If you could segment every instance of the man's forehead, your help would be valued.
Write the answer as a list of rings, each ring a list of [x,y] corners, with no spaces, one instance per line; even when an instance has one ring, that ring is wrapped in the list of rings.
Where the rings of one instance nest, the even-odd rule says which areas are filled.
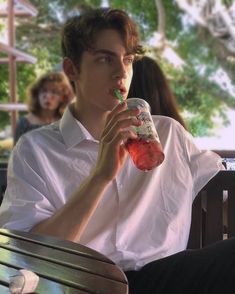
[[[126,51],[121,53],[126,55],[132,54],[129,49],[127,45],[124,37],[118,30],[114,29],[104,29],[97,32],[97,33],[94,37],[92,42],[90,44],[89,48],[93,51],[95,55],[100,50],[108,50],[111,52],[124,51]]]

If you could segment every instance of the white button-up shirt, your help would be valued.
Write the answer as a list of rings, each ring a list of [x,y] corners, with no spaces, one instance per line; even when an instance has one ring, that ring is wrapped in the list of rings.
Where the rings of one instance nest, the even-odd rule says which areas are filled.
[[[165,160],[160,166],[148,172],[144,172],[137,169],[129,157],[116,178],[110,183],[89,222],[79,242],[104,254],[110,258],[125,270],[138,269],[147,263],[170,255],[185,249],[187,245],[191,219],[191,207],[194,198],[199,191],[219,170],[223,168],[220,157],[209,151],[200,152],[193,142],[191,137],[178,122],[170,118],[161,116],[152,116],[161,141],[165,155]],[[43,220],[52,216],[60,207],[64,205],[90,173],[96,162],[99,144],[80,123],[72,115],[68,108],[60,121],[53,124],[30,132],[22,136],[12,152],[8,167],[8,183],[6,193],[0,211],[0,227],[28,231],[36,224]]]

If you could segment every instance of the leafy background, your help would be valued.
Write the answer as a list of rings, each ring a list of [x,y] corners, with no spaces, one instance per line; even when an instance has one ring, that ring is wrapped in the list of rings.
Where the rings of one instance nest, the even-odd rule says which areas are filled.
[[[223,50],[220,43],[209,34],[207,30],[192,24],[185,24],[185,14],[178,6],[176,1],[168,0],[162,1],[165,13],[165,37],[186,65],[182,68],[175,68],[169,61],[162,57],[162,48],[150,47],[149,40],[158,29],[159,23],[159,15],[155,0],[109,0],[110,6],[124,9],[134,18],[138,25],[143,43],[152,51],[157,60],[161,65],[170,81],[172,89],[178,99],[180,110],[187,123],[191,132],[194,136],[207,136],[212,134],[218,125],[228,125],[229,121],[226,114],[228,109],[235,109],[235,98],[210,79],[211,75],[219,69],[223,69],[228,75],[233,86],[235,82],[234,64],[228,63],[226,56],[221,58]],[[95,0],[54,0],[48,1],[38,0],[29,1],[39,10],[36,18],[16,18],[16,26],[17,48],[31,54],[37,58],[37,64],[17,64],[17,73],[18,101],[25,102],[26,88],[39,74],[60,68],[61,59],[60,44],[60,30],[65,19],[70,16],[79,13],[88,7],[100,7],[103,1]],[[0,64],[0,103],[9,101],[8,66]],[[1,112],[0,129],[9,124],[9,114]],[[4,29],[4,20],[0,21],[0,31]],[[226,0],[225,5],[231,5],[232,1]]]

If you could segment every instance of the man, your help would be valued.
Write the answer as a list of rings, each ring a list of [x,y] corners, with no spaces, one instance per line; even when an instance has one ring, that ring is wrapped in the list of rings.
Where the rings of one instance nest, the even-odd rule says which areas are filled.
[[[9,163],[8,178],[8,185],[0,216],[2,226],[10,229],[27,230],[35,233],[51,235],[77,242],[98,250],[112,259],[127,273],[131,293],[200,293],[199,289],[210,289],[221,286],[215,276],[224,269],[213,266],[216,262],[222,265],[220,259],[211,257],[217,249],[212,248],[207,251],[181,251],[186,248],[190,226],[192,200],[197,193],[222,167],[220,158],[213,153],[199,151],[184,128],[173,119],[157,116],[153,117],[165,154],[165,159],[162,165],[149,172],[142,172],[134,166],[123,144],[126,139],[136,137],[131,127],[140,126],[141,122],[137,118],[139,109],[128,110],[125,103],[120,103],[114,92],[118,88],[125,101],[129,88],[132,75],[132,63],[136,54],[141,53],[136,26],[124,11],[116,10],[98,9],[68,20],[64,27],[62,35],[63,63],[64,70],[75,88],[77,99],[65,112],[61,121],[24,135],[14,149]],[[223,262],[227,264],[233,260],[228,254],[231,244],[231,240],[221,255]],[[207,275],[209,270],[213,271],[208,279]],[[227,281],[230,288],[233,279]],[[226,254],[230,257],[227,263]]]

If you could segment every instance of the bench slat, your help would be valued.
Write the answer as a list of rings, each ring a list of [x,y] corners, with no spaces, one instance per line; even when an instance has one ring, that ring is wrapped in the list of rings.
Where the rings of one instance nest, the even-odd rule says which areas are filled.
[[[93,293],[99,292],[110,294],[110,289],[112,289],[112,293],[120,293],[119,291],[123,292],[126,287],[124,283],[117,282],[108,278],[106,279],[102,277],[79,270],[70,268],[65,266],[56,264],[48,261],[43,261],[30,256],[28,256],[2,248],[0,248],[0,253],[1,257],[0,262],[1,264],[18,269],[26,268],[36,273],[41,277],[72,287]]]
[[[89,293],[84,291],[67,286],[46,279],[41,277],[38,284],[36,291],[38,293],[59,294],[69,293],[70,294],[80,294]],[[17,275],[20,273],[16,269],[0,264],[0,283],[4,283],[4,285],[6,285],[1,288],[0,286],[0,292],[1,294],[5,293],[9,294],[9,287],[10,277],[13,276]]]
[[[97,260],[87,258],[78,254],[66,252],[62,250],[58,249],[53,249],[49,248],[43,245],[39,245],[34,243],[23,240],[12,238],[6,236],[0,235],[0,248],[3,248],[29,256],[35,257],[42,260],[46,260],[54,263],[59,265],[63,265],[72,268],[80,270],[102,276],[107,277],[111,279],[125,283],[126,282],[121,272],[116,271],[116,266],[112,264]]]
[[[4,229],[0,229],[0,235],[8,236],[8,237],[31,242],[35,244],[44,245],[48,247],[48,248],[52,248],[59,249],[63,251],[85,256],[85,257],[102,261],[109,263],[114,264],[114,263],[101,253],[97,252],[95,256],[94,255],[94,251],[87,247],[80,244],[75,243],[50,236],[50,242],[48,242],[48,240],[47,236],[44,236],[31,233],[30,234],[26,232],[20,232],[12,230],[11,231]]]

